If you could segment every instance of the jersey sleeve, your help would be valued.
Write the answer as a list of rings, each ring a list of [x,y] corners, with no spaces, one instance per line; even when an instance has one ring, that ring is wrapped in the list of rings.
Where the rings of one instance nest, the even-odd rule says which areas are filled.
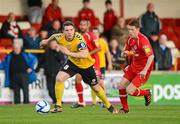
[[[153,51],[151,46],[148,40],[149,39],[143,39],[141,43],[141,48],[145,55],[148,56],[153,55]]]
[[[56,40],[59,44],[61,44],[61,40],[62,34],[60,33],[56,34],[53,34],[51,37]]]
[[[77,34],[75,35],[77,39],[79,42],[80,43],[76,46],[79,47],[76,49],[80,50],[87,49],[87,46],[85,41],[83,37],[81,36],[83,35]]]

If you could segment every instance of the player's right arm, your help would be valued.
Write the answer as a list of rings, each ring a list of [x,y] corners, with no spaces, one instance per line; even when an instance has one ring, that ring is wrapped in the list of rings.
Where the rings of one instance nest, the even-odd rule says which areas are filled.
[[[132,56],[136,56],[136,54],[132,51],[130,49],[129,42],[130,38],[127,39],[129,40],[127,40],[123,50],[121,54],[122,57]]]
[[[95,54],[101,50],[101,48],[97,40],[95,38],[93,44],[95,47],[95,49],[91,51],[90,50],[90,55],[91,55]]]
[[[107,67],[108,71],[112,70],[113,66],[112,68],[112,64],[111,53],[110,53],[108,45],[106,41],[104,41],[105,50],[105,54],[107,58],[108,66]]]
[[[49,42],[53,40],[58,40],[56,39],[62,35],[59,33],[58,34],[54,34],[52,35],[47,39],[42,40],[40,43],[40,47],[47,46]]]

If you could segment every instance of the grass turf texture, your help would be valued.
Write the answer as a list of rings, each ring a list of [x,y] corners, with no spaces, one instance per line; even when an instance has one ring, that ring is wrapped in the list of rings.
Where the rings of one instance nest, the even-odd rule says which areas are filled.
[[[143,106],[131,106],[130,110],[132,110],[127,114],[123,114],[113,115],[110,113],[105,109],[98,106],[93,107],[91,106],[86,106],[85,108],[81,108],[75,109],[70,108],[70,105],[63,105],[63,108],[64,112],[62,113],[58,113],[54,114],[50,113],[46,114],[39,114],[35,112],[35,105],[31,104],[32,105],[0,105],[0,124],[118,124],[116,123],[123,124],[180,124],[180,106],[151,106],[147,107]],[[120,108],[120,105],[115,107]]]

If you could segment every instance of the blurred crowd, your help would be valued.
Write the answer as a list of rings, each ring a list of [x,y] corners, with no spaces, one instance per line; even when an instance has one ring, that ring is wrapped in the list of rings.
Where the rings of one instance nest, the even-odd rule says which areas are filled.
[[[7,83],[6,85],[14,88],[15,99],[15,103],[20,103],[20,88],[24,88],[24,103],[28,103],[28,98],[27,94],[28,90],[26,83],[28,79],[26,74],[31,74],[33,80],[34,71],[38,72],[40,68],[44,68],[47,81],[53,83],[48,83],[49,93],[54,102],[54,80],[59,68],[64,62],[67,58],[62,54],[55,51],[54,44],[55,43],[51,42],[50,47],[46,49],[44,54],[39,53],[33,54],[24,52],[24,49],[40,49],[40,41],[47,38],[53,34],[62,32],[62,24],[67,18],[63,15],[63,11],[59,5],[57,0],[52,0],[51,2],[44,11],[42,7],[43,1],[41,0],[27,0],[28,9],[28,21],[32,24],[39,24],[40,26],[38,29],[32,26],[24,33],[18,24],[13,12],[9,13],[6,21],[2,25],[0,32],[0,38],[6,38],[11,39],[13,43],[13,52],[6,57],[6,59],[0,67],[5,69],[7,75],[10,75],[7,80],[12,80],[18,83],[9,84]],[[105,3],[106,10],[104,13],[103,23],[99,21],[90,5],[91,0],[82,0],[83,8],[80,9],[76,17],[72,20],[77,27],[77,32],[79,27],[80,21],[83,19],[89,20],[91,24],[91,29],[100,28],[98,27],[103,26],[103,30],[100,34],[100,37],[107,41],[109,52],[110,50],[114,70],[121,70],[121,66],[126,64],[127,60],[121,57],[121,53],[123,50],[126,41],[128,37],[128,30],[126,26],[128,22],[124,17],[118,17],[114,9],[113,8],[113,4],[111,0],[106,0]],[[155,56],[155,64],[154,69],[159,70],[171,70],[173,63],[173,58],[177,50],[173,41],[168,41],[168,37],[164,34],[160,34],[161,30],[161,24],[160,20],[158,16],[155,12],[155,8],[153,3],[148,3],[146,11],[139,18],[138,16],[141,26],[140,31],[148,38],[152,46]],[[37,63],[39,63],[37,68]],[[15,68],[18,67],[18,70]]]

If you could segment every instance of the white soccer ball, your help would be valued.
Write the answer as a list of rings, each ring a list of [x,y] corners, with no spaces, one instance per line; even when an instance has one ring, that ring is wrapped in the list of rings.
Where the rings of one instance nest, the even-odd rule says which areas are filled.
[[[50,105],[46,100],[43,100],[39,101],[37,104],[36,102],[36,106],[35,109],[36,107],[36,112],[43,114],[48,113],[50,110]]]

